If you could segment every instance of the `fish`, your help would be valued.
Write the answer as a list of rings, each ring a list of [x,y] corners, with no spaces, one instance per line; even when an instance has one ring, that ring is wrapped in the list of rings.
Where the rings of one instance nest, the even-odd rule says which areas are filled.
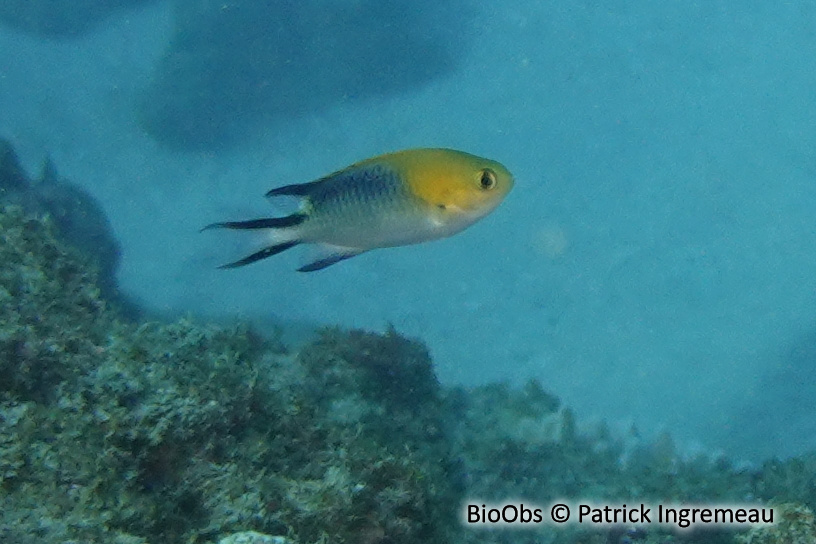
[[[278,254],[301,244],[311,244],[320,248],[319,258],[299,268],[300,273],[317,271],[371,250],[422,243],[451,236],[465,229],[490,213],[501,203],[513,187],[514,178],[501,163],[457,150],[441,148],[418,148],[392,152],[361,161],[314,181],[275,188],[265,193],[268,198],[295,197],[301,200],[297,211],[287,216],[212,223],[202,229],[235,229],[261,232],[261,248],[245,257],[218,267],[227,269],[245,266]]]

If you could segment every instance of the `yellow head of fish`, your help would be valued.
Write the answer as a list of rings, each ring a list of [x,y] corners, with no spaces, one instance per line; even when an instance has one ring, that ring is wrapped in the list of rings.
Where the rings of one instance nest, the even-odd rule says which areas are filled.
[[[410,149],[367,159],[312,182],[281,187],[268,192],[267,197],[294,196],[302,198],[301,210],[290,216],[211,224],[207,227],[261,230],[264,234],[263,248],[225,267],[242,266],[276,254],[302,243],[318,244],[323,250],[323,256],[298,270],[305,271],[318,270],[372,249],[419,243],[452,235],[466,228],[495,209],[513,187],[513,178],[507,169],[498,162],[450,149]]]
[[[498,206],[513,187],[513,177],[505,167],[500,163],[463,152],[449,149],[414,149],[389,154],[373,159],[390,163],[401,174],[404,181],[414,195],[436,209],[449,215],[462,215],[471,216],[474,221],[486,215]]]

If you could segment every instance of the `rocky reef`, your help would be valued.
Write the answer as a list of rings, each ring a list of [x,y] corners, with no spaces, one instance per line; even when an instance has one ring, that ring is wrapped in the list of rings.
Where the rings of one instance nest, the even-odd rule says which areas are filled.
[[[25,172],[11,143],[0,137],[0,205],[18,205],[29,215],[48,216],[55,226],[53,232],[64,244],[79,250],[98,272],[95,282],[106,300],[113,303],[124,313],[135,317],[139,314],[137,306],[118,290],[116,279],[116,273],[119,265],[121,250],[103,209],[93,197],[79,186],[59,176],[55,167],[50,161],[45,161],[40,178],[34,179]]]
[[[752,529],[745,534],[737,536],[737,544],[810,544],[816,542],[816,518],[809,508],[796,504],[785,503],[774,505],[779,518],[774,525],[757,527]]]
[[[2,209],[0,227],[5,241],[0,267],[0,464],[0,538],[5,542],[119,541],[124,542],[204,542],[230,532],[251,529],[268,533],[295,535],[299,542],[316,542],[328,536],[338,542],[382,541],[378,535],[390,535],[402,542],[438,541],[448,524],[435,521],[453,513],[454,495],[445,475],[446,444],[433,424],[439,419],[437,384],[424,384],[416,406],[371,395],[383,382],[381,357],[404,357],[404,377],[431,377],[429,356],[419,344],[394,335],[346,335],[327,330],[315,344],[297,354],[281,353],[243,327],[217,328],[181,321],[170,324],[121,322],[100,296],[93,268],[77,253],[54,236],[52,222],[26,215],[19,207]],[[381,355],[357,366],[349,350],[363,345]],[[392,435],[386,416],[402,423]]]
[[[80,542],[153,543],[389,544],[462,542],[466,543],[665,544],[806,543],[813,523],[807,509],[816,507],[816,461],[807,457],[740,469],[721,457],[681,457],[668,436],[649,441],[617,436],[603,426],[587,428],[537,381],[518,389],[499,384],[467,389],[440,387],[427,348],[393,330],[379,333],[325,329],[315,341],[294,353],[241,325],[215,327],[185,319],[170,323],[124,321],[100,294],[97,267],[55,233],[56,223],[14,205],[0,211],[0,541],[11,544]],[[460,521],[464,500],[502,501],[519,497],[543,505],[559,498],[689,503],[721,502],[796,503],[782,507],[791,522],[749,532],[694,530],[675,533],[641,526],[586,530],[548,526],[532,530],[473,530]]]

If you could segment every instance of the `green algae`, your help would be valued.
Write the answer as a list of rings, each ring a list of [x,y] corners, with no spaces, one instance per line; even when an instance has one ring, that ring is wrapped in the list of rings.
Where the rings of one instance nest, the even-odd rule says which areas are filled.
[[[91,264],[73,250],[65,248],[54,238],[50,221],[25,216],[20,208],[7,208],[0,216],[0,323],[0,393],[13,394],[19,400],[56,401],[56,388],[61,382],[89,365],[98,349],[107,341],[106,334],[112,318],[100,296]]]

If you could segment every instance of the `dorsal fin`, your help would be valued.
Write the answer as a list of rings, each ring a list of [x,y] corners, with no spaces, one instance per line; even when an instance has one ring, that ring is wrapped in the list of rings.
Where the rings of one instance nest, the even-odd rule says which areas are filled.
[[[323,183],[324,179],[314,181],[300,184],[294,184],[272,189],[265,194],[266,197],[285,196],[293,196],[302,197],[309,196],[319,184]]]

